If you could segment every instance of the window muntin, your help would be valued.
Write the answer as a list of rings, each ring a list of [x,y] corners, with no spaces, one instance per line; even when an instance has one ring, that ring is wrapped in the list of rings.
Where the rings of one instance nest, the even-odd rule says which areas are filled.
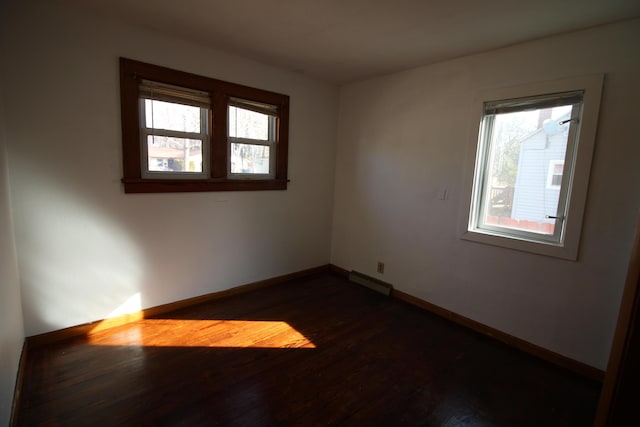
[[[123,180],[125,192],[241,191],[256,190],[282,190],[287,188],[288,150],[288,124],[289,96],[213,79],[127,59],[120,58],[120,77],[123,145]],[[229,110],[233,110],[239,119],[230,130]],[[232,159],[239,159],[236,166],[232,166]]]
[[[582,102],[582,92],[570,92],[525,98],[486,102],[480,129],[476,179],[474,183],[474,209],[470,216],[469,230],[552,245],[562,245],[564,236],[564,222],[567,212],[569,191],[574,163],[574,152]],[[548,165],[551,158],[555,159],[559,156],[565,157],[558,188],[548,188]]]

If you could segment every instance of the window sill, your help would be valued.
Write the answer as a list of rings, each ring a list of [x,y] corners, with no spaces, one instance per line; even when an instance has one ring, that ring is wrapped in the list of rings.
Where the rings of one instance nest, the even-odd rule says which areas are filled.
[[[468,230],[460,236],[464,240],[495,246],[510,249],[573,261],[577,261],[577,247],[571,247],[566,241],[564,245],[560,245],[550,242],[533,241],[511,236],[506,236],[485,231],[473,230]]]
[[[125,193],[158,193],[181,192],[208,192],[231,191],[256,191],[287,190],[288,180],[268,179],[263,180],[251,179],[229,179],[225,178],[217,179],[199,179],[195,180],[179,179],[134,179],[122,178],[124,186]]]

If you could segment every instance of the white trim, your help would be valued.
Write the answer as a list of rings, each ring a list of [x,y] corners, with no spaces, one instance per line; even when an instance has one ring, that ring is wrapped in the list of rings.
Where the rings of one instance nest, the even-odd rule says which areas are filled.
[[[175,131],[162,129],[150,128],[146,126],[146,105],[145,100],[150,98],[141,97],[139,100],[140,127],[141,167],[141,172],[142,178],[153,179],[206,179],[210,174],[210,167],[209,163],[210,153],[210,143],[208,135],[209,124],[208,121],[208,108],[196,104],[195,107],[199,107],[200,111],[200,133]],[[148,144],[147,140],[148,136],[158,136],[197,140],[201,141],[202,172],[175,171],[153,171],[149,169],[149,165]],[[185,106],[193,104],[185,102]]]
[[[233,102],[230,102],[227,107],[227,122],[229,127],[231,111],[230,113],[230,107],[252,111],[267,115],[268,119],[267,140],[236,137],[229,136],[229,128],[227,132],[227,148],[228,152],[227,159],[227,178],[232,179],[271,179],[275,178],[276,172],[276,136],[277,116],[273,114],[247,107],[244,103],[242,99],[232,98]],[[261,146],[269,147],[269,173],[235,173],[231,171],[232,157],[232,144],[239,144]],[[265,107],[277,107],[264,104],[259,104]],[[251,100],[246,102],[251,104]]]
[[[520,85],[513,87],[492,88],[480,91],[475,98],[471,119],[472,127],[467,159],[464,171],[466,176],[462,193],[464,209],[460,219],[460,235],[462,239],[544,255],[573,260],[577,259],[592,159],[596,136],[596,132],[604,75],[600,74]],[[525,233],[521,235],[507,237],[494,230],[479,230],[476,224],[472,224],[474,217],[473,212],[477,212],[479,199],[474,192],[474,183],[483,177],[476,167],[482,159],[484,149],[480,136],[485,129],[482,119],[485,113],[485,102],[530,97],[547,94],[572,92],[573,91],[584,91],[584,95],[575,151],[566,153],[567,163],[571,157],[575,158],[573,173],[563,175],[563,184],[566,189],[571,184],[566,207],[556,215],[564,222],[558,242],[542,242],[536,236],[535,242]]]

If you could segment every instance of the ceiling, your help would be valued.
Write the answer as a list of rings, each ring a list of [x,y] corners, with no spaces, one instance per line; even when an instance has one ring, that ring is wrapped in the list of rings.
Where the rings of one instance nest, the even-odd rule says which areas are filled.
[[[374,76],[497,48],[525,41],[640,16],[640,0],[326,0],[165,0],[143,1],[121,0],[59,0],[68,5],[220,49],[337,84],[347,83]]]

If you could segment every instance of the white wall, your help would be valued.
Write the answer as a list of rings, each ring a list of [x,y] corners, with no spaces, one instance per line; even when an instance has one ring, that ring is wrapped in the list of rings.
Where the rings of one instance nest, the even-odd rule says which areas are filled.
[[[0,425],[9,425],[15,383],[19,360],[24,340],[24,330],[21,306],[19,278],[11,216],[4,133],[2,92],[0,91],[0,246]]]
[[[113,313],[162,304],[325,264],[329,262],[338,88],[299,75],[148,31],[89,16],[40,0],[14,2],[4,25],[5,57],[5,87],[9,165],[17,248],[22,288],[25,329],[28,336],[100,319]],[[118,60],[121,56],[290,95],[289,190],[276,192],[254,192],[124,195],[122,187]]]
[[[353,84],[341,89],[339,116],[332,252],[331,263],[381,278],[395,285],[398,289],[515,336],[593,366],[605,369],[640,202],[640,158],[638,100],[640,96],[640,54],[636,43],[640,38],[640,20],[540,40]],[[470,203],[461,194],[472,178],[464,168],[474,160],[472,143],[477,133],[470,108],[477,90],[603,72],[607,72],[580,254],[577,263],[460,240],[460,219]],[[374,273],[378,259],[387,265],[384,277]],[[443,189],[448,192],[445,201],[436,197]]]

